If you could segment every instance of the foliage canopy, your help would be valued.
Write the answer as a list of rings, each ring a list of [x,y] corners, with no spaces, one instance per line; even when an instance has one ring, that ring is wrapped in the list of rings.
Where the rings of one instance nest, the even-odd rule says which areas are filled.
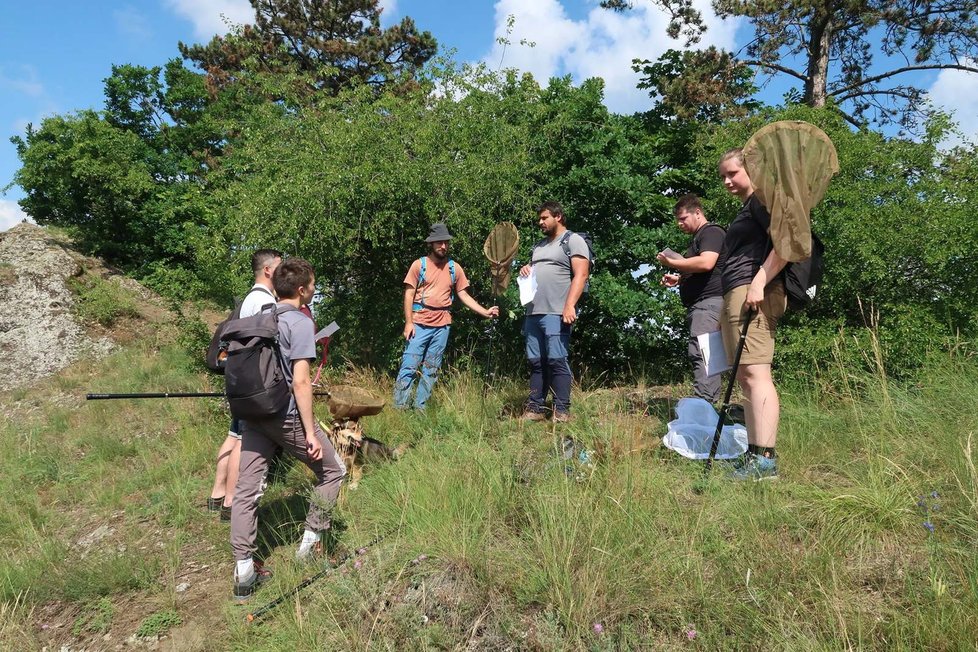
[[[604,107],[602,80],[551,79],[544,88],[529,76],[443,62],[411,65],[409,75],[351,77],[333,92],[303,93],[325,79],[300,66],[301,55],[275,50],[283,68],[260,58],[236,58],[235,83],[220,83],[174,59],[159,67],[115,66],[105,85],[106,109],[48,118],[15,141],[23,165],[16,180],[29,193],[21,205],[40,223],[69,227],[85,247],[173,296],[229,299],[247,289],[249,252],[272,246],[313,261],[324,297],[317,310],[345,326],[338,353],[359,362],[391,368],[398,357],[401,280],[411,260],[424,253],[423,237],[433,221],[446,221],[456,236],[451,255],[468,269],[476,298],[488,302],[490,283],[480,245],[496,222],[513,221],[521,231],[522,261],[538,238],[533,207],[546,199],[560,200],[567,209],[570,228],[592,233],[597,257],[593,280],[575,335],[575,361],[590,379],[641,375],[664,382],[686,372],[683,313],[676,294],[659,286],[660,269],[648,265],[665,246],[681,250],[686,240],[673,223],[672,204],[679,195],[693,191],[703,197],[709,218],[726,225],[738,208],[715,178],[718,156],[773,119],[803,119],[821,126],[835,141],[842,169],[812,220],[827,246],[828,271],[818,300],[806,313],[789,316],[778,364],[804,370],[831,358],[839,328],[858,334],[872,322],[892,372],[910,373],[931,349],[958,332],[973,333],[978,275],[970,254],[978,245],[978,230],[968,210],[978,202],[975,149],[944,152],[937,147],[949,126],[940,116],[927,120],[924,138],[914,141],[853,129],[837,111],[798,105],[778,110],[745,101],[753,82],[739,73],[727,78],[729,55],[713,51],[714,80],[676,105],[671,87],[660,87],[664,102],[648,114],[617,116]],[[456,313],[455,362],[472,362],[486,352],[485,324],[463,310]],[[506,318],[495,341],[508,368],[520,368],[519,320]],[[655,74],[682,89],[683,70],[697,61],[674,51],[654,65]],[[500,300],[504,315],[519,313],[515,286]],[[740,98],[727,101],[720,89],[740,87]],[[367,11],[377,3],[351,3]]]

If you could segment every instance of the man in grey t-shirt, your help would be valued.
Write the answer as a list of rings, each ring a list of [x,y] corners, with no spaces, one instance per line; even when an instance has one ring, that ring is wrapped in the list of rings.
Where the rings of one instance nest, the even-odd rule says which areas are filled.
[[[532,251],[530,264],[520,269],[520,276],[525,277],[535,273],[537,281],[537,290],[532,302],[527,304],[524,331],[526,339],[526,352],[531,372],[529,398],[523,419],[533,421],[545,420],[545,402],[549,393],[553,391],[553,419],[561,422],[569,420],[570,398],[572,376],[568,361],[569,336],[577,316],[577,304],[584,291],[590,271],[590,253],[588,244],[580,235],[568,231],[563,209],[559,203],[550,201],[543,204],[538,208],[539,227],[546,237],[535,245]]]

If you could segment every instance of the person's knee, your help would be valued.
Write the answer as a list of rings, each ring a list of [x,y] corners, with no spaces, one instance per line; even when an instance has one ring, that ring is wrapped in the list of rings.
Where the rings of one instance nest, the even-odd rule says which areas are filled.
[[[561,357],[559,358],[553,358],[549,359],[549,367],[552,375],[559,376],[571,375],[569,364],[567,357]]]
[[[742,365],[738,371],[737,376],[738,380],[743,387],[748,390],[755,390],[763,388],[773,384],[773,379],[768,365]]]

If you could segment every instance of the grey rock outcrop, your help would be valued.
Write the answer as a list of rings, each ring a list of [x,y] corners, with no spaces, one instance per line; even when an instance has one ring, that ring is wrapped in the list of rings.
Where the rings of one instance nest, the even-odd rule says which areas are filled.
[[[55,373],[84,356],[104,354],[114,346],[108,338],[92,339],[72,313],[75,297],[68,285],[68,280],[82,271],[78,255],[70,251],[64,241],[52,236],[46,229],[29,223],[22,223],[0,234],[0,352],[0,391],[19,387]]]

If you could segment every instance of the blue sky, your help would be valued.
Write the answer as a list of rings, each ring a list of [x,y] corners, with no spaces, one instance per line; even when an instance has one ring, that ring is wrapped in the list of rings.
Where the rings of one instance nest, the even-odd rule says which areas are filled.
[[[148,0],[113,2],[106,0],[16,2],[4,2],[0,39],[0,188],[9,183],[19,164],[10,136],[23,134],[28,123],[39,124],[44,116],[103,106],[103,81],[110,73],[112,64],[159,65],[178,55],[177,41],[200,42],[226,30],[227,21],[245,23],[253,16],[248,0]],[[410,15],[421,29],[432,31],[442,47],[456,49],[456,59],[521,68],[544,80],[553,75],[571,74],[577,81],[596,75],[606,80],[606,102],[612,110],[629,113],[649,107],[646,92],[635,89],[636,77],[629,65],[634,56],[654,59],[668,48],[680,46],[665,35],[666,18],[649,3],[636,2],[636,10],[624,16],[599,9],[597,0],[383,0],[385,23]],[[923,78],[918,82],[931,90],[934,103],[953,111],[972,135],[978,127],[978,81],[973,74],[944,72]],[[741,23],[713,18],[707,0],[695,0],[694,4],[704,11],[710,25],[702,44],[734,49],[749,33]],[[25,194],[16,186],[0,197],[0,231],[24,218],[15,201]],[[505,35],[508,15],[517,19],[504,52],[495,38]],[[777,103],[781,91],[771,88],[763,99]],[[520,46],[520,40],[530,41],[532,46]]]

